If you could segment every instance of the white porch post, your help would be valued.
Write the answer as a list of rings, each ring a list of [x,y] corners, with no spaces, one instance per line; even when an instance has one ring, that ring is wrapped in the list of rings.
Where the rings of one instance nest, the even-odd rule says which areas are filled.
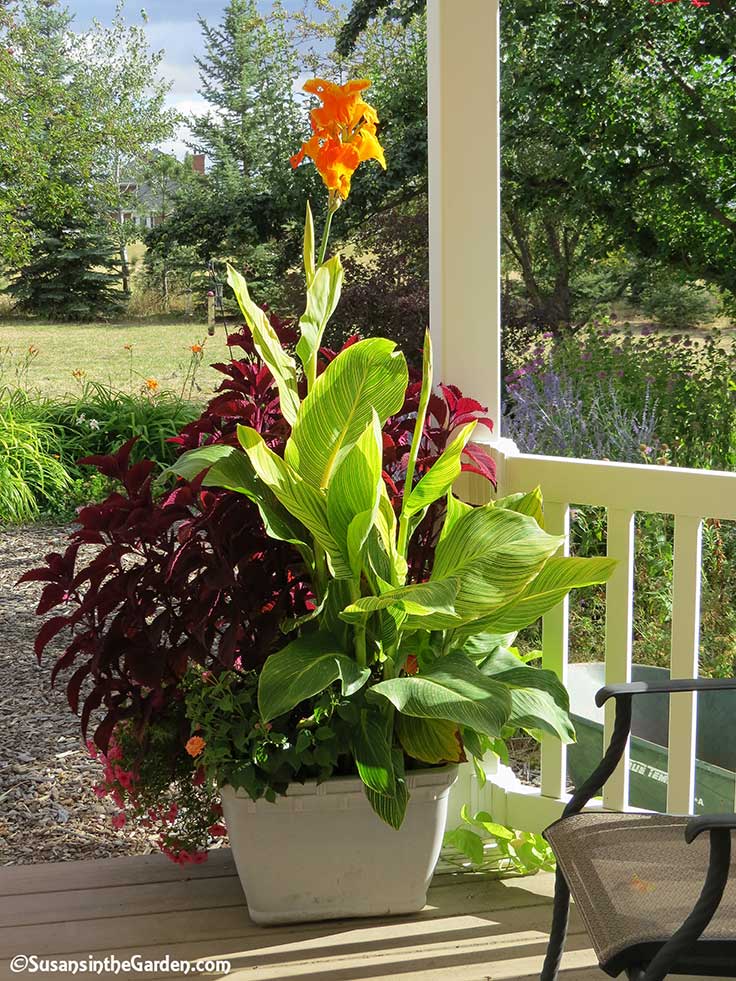
[[[435,352],[435,380],[459,385],[464,394],[486,403],[495,426],[494,437],[500,436],[500,232],[499,0],[428,0],[428,26],[430,279],[430,323]]]

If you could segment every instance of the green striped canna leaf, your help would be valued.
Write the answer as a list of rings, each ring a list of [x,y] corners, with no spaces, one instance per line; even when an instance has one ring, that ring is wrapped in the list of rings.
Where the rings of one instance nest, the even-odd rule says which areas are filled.
[[[316,488],[326,489],[337,465],[362,436],[376,412],[382,427],[390,415],[400,411],[409,379],[404,355],[395,350],[394,342],[381,338],[371,338],[357,343],[342,351],[317,379],[301,407],[285,449],[285,460],[303,479]]]
[[[296,419],[300,403],[297,386],[296,362],[283,348],[265,312],[250,299],[246,279],[228,263],[227,270],[227,279],[234,292],[253,339],[254,344],[258,353],[271,372],[278,388],[281,410],[287,421],[293,426]]]
[[[511,693],[511,712],[507,724],[537,733],[544,732],[554,736],[567,744],[575,741],[575,731],[569,715],[569,695],[553,671],[525,665],[507,649],[500,648],[479,664],[479,670],[484,674],[508,685]]]
[[[307,201],[304,233],[303,240],[303,255],[306,284],[309,289],[315,276],[315,258],[316,254],[315,249],[315,233],[313,217],[309,201]]]
[[[533,491],[525,493],[521,492],[499,499],[494,502],[495,507],[499,508],[503,508],[533,517],[542,528],[544,528],[543,501],[541,491],[538,486]]]
[[[360,777],[366,787],[378,794],[390,797],[394,795],[396,790],[392,756],[392,727],[388,715],[375,705],[367,709],[361,709],[358,723],[351,735],[351,748]]]
[[[445,520],[440,535],[439,542],[446,538],[452,528],[462,516],[472,510],[472,506],[462,501],[449,491],[446,497],[447,501]]]
[[[302,523],[326,552],[335,578],[351,578],[352,572],[347,557],[329,528],[326,498],[325,494],[303,480],[289,466],[284,460],[270,450],[259,433],[250,427],[238,426],[238,437],[256,473],[285,509]]]
[[[519,595],[490,614],[463,629],[504,634],[518,631],[531,624],[555,606],[573,589],[606,582],[616,567],[616,560],[603,557],[586,558],[557,556],[549,559],[538,575]]]
[[[228,457],[236,450],[232,446],[221,444],[213,444],[190,450],[182,454],[160,475],[159,480],[172,473],[188,481],[194,480],[203,470],[211,467],[216,463]]]
[[[204,469],[209,468],[203,479],[203,486],[224,488],[245,495],[258,506],[267,532],[273,538],[297,545],[309,564],[313,557],[308,542],[309,534],[305,526],[284,508],[269,488],[257,475],[247,455],[235,447],[217,444],[195,449],[183,454],[168,470],[188,480],[192,480]]]
[[[473,509],[462,514],[438,545],[431,577],[432,581],[455,577],[461,581],[455,603],[456,612],[467,621],[487,616],[498,608],[508,605],[520,595],[562,543],[562,538],[545,534],[533,518],[508,510],[495,508],[493,504]]]
[[[461,459],[464,449],[477,425],[475,421],[464,426],[414,488],[404,504],[404,511],[409,516],[422,512],[442,496],[446,495],[460,474],[462,466]]]
[[[302,362],[306,374],[312,384],[316,375],[316,360],[326,326],[336,307],[340,298],[344,274],[339,256],[335,256],[315,270],[307,290],[307,307],[299,323],[301,336],[296,348],[297,353]]]
[[[350,604],[340,616],[348,622],[358,622],[364,617],[374,612],[394,607],[419,619],[426,629],[432,629],[432,619],[435,614],[441,615],[443,621],[454,618],[453,601],[458,591],[459,583],[456,578],[442,581],[412,584],[385,592],[381,595],[363,597]],[[459,625],[459,618],[455,617]]]
[[[355,578],[359,578],[362,565],[362,549],[370,529],[376,520],[382,485],[382,439],[380,422],[374,411],[372,418],[362,435],[337,465],[327,489],[327,515],[329,527],[348,558]]]
[[[399,713],[396,718],[397,735],[401,744],[408,756],[429,764],[463,762],[465,757],[457,723],[438,719],[419,718]]]
[[[290,711],[303,701],[322,692],[340,678],[344,694],[352,694],[367,681],[370,672],[366,669],[361,670],[353,659],[346,654],[330,634],[320,631],[297,638],[281,650],[267,658],[259,679],[258,696],[259,711],[264,722],[270,721]]]
[[[391,796],[378,793],[369,787],[365,787],[365,793],[373,809],[378,816],[393,828],[398,830],[403,822],[409,798],[409,794],[405,777],[403,751],[399,748],[393,748],[392,756],[395,784],[394,791]]]
[[[462,653],[452,653],[441,658],[427,671],[417,675],[386,680],[372,687],[369,694],[387,698],[401,713],[419,718],[441,719],[454,722],[492,736],[499,736],[511,712],[511,697],[507,686],[483,675],[474,663]]]

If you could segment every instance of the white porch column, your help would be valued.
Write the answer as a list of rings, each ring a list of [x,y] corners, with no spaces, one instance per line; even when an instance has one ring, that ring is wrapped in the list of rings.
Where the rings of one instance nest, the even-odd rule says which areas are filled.
[[[464,394],[486,403],[495,426],[494,437],[500,436],[500,214],[499,67],[499,0],[428,0],[428,22],[430,281],[430,321],[435,353],[435,380],[459,385]]]

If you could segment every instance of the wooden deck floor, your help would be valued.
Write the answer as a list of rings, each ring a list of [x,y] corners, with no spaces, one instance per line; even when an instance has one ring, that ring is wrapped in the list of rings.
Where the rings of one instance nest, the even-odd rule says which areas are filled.
[[[231,978],[259,981],[364,981],[419,981],[531,981],[539,976],[549,923],[552,877],[548,875],[499,882],[477,875],[440,875],[435,878],[426,908],[419,915],[381,920],[345,920],[297,926],[261,928],[251,923],[229,850],[212,853],[207,864],[182,870],[160,855],[91,862],[64,863],[0,868],[0,978],[72,978],[72,973],[12,974],[10,960],[19,954],[62,959],[115,956],[122,961],[136,954],[145,960],[217,958],[231,961]],[[566,981],[603,981],[585,933],[574,911],[562,979]],[[184,978],[182,971],[143,973],[134,970],[118,973],[117,978]],[[223,969],[207,975],[190,973],[194,976],[225,977]],[[101,977],[116,976],[106,969]]]

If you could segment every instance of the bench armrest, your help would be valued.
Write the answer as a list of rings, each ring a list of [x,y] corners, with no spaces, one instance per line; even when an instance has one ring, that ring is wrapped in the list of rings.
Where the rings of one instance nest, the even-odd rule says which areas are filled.
[[[602,687],[595,696],[596,706],[601,707],[611,698],[619,698],[642,694],[710,691],[725,690],[736,690],[736,678],[717,679],[713,678],[699,678],[697,679],[675,679],[659,682],[634,682],[623,684],[615,684]]]
[[[687,822],[685,830],[685,839],[688,844],[695,840],[699,835],[705,832],[716,831],[736,831],[736,813],[720,813],[716,814],[704,814],[698,815],[692,818]]]

